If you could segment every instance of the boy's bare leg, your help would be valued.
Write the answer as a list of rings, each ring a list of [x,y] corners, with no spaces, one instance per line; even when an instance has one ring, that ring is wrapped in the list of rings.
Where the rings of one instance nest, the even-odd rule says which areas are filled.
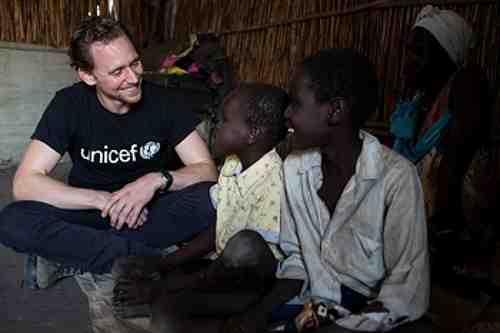
[[[165,276],[158,274],[157,278],[148,275],[144,275],[140,278],[128,278],[131,276],[126,274],[123,278],[118,278],[113,293],[113,308],[116,316],[122,318],[130,318],[148,316],[151,314],[151,304],[156,298],[161,297],[162,293],[170,293],[184,289],[195,287],[203,277],[202,272],[186,273],[182,268],[172,271]]]
[[[233,268],[242,268],[253,269],[257,275],[264,279],[273,278],[277,267],[277,261],[268,246],[267,242],[257,232],[249,230],[243,230],[231,237],[227,244],[219,259],[222,261],[225,266]]]
[[[131,281],[134,280],[146,280],[159,278],[160,274],[160,270],[161,256],[152,256],[148,257],[144,256],[131,256],[129,257],[125,257],[115,260],[112,270],[113,277],[116,281],[125,280]]]
[[[112,275],[116,283],[113,291],[112,306],[114,315],[118,318],[135,318],[146,317],[151,314],[150,306],[151,296],[161,277],[159,271],[160,256],[148,257],[138,257],[134,256],[119,259],[115,261],[112,271]]]
[[[141,316],[150,314],[149,305],[153,302],[160,304],[168,304],[169,300],[176,291],[189,289],[196,293],[196,297],[189,293],[182,302],[187,302],[187,308],[198,308],[205,309],[203,313],[189,312],[193,315],[215,315],[228,316],[242,311],[238,310],[247,307],[255,301],[267,290],[272,286],[277,263],[265,240],[256,232],[245,230],[232,237],[220,257],[208,266],[195,273],[185,273],[181,268],[167,274],[163,279],[154,280],[148,277],[151,273],[143,274],[139,272],[132,274],[134,270],[134,259],[126,259],[128,270],[122,272],[123,276],[135,276],[135,278],[123,278],[118,280],[114,292],[113,305],[116,315],[125,318],[132,316]],[[137,268],[142,266],[149,271],[154,271],[153,267],[158,264],[158,258],[146,258],[150,263],[144,264],[137,262]],[[154,301],[155,297],[160,299]]]
[[[123,318],[129,318],[146,316],[150,315],[150,305],[154,296],[161,290],[163,285],[167,286],[171,289],[177,289],[185,287],[190,284],[195,277],[188,278],[181,273],[184,268],[188,269],[188,263],[194,261],[209,252],[213,246],[215,235],[215,225],[211,225],[199,234],[192,240],[188,244],[165,256],[145,257],[130,257],[118,259],[113,266],[113,275],[116,280],[116,286],[114,291],[113,304],[113,308],[116,316]],[[163,280],[168,276],[168,281]]]
[[[193,238],[187,245],[179,247],[175,245],[166,250],[171,250],[169,254],[164,256],[142,257],[136,256],[117,259],[113,266],[113,275],[118,281],[123,280],[146,280],[155,275],[162,275],[164,276],[170,272],[179,268],[190,262],[195,261],[209,253],[213,249],[215,240],[215,225],[212,224]]]
[[[253,305],[257,303],[274,282],[274,274],[277,263],[274,256],[261,236],[252,231],[242,231],[231,238],[220,257],[209,266],[203,273],[203,281],[193,289],[188,289],[172,293],[165,289],[162,295],[152,303],[152,325],[154,332],[220,332],[226,320],[231,317],[245,312]]]

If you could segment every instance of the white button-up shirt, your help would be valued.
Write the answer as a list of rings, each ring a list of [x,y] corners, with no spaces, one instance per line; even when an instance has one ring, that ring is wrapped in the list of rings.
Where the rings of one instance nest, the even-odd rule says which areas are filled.
[[[382,303],[389,312],[382,314],[351,314],[337,321],[339,325],[353,330],[374,331],[386,331],[401,323],[419,318],[428,309],[430,288],[427,238],[424,203],[421,186],[415,167],[408,161],[388,148],[380,144],[376,138],[361,130],[360,136],[363,140],[363,147],[357,162],[355,172],[347,184],[332,215],[317,193],[322,184],[321,155],[319,151],[313,150],[290,155],[284,163],[285,195],[282,202],[282,221],[280,245],[287,258],[281,263],[277,273],[278,278],[305,280],[301,298],[318,298],[334,304],[341,304],[341,284]]]

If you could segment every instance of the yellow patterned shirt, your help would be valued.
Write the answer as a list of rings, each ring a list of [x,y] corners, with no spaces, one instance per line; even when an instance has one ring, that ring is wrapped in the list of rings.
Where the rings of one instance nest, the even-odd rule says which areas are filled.
[[[227,157],[221,170],[218,183],[211,188],[211,198],[217,210],[216,235],[216,252],[220,255],[228,240],[239,231],[246,229],[258,232],[268,243],[276,258],[281,260],[281,252],[278,247],[280,227],[280,201],[282,190],[282,161],[276,151],[272,150],[248,168],[242,172],[242,165],[238,157],[234,155]]]

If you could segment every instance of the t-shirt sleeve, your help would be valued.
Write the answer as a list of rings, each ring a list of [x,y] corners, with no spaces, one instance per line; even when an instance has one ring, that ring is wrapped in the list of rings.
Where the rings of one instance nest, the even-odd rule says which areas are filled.
[[[43,142],[62,155],[67,151],[72,133],[71,116],[70,112],[71,110],[68,99],[61,95],[61,93],[57,93],[45,110],[34,132],[31,137],[32,138]]]
[[[167,114],[169,119],[167,121],[171,124],[169,133],[170,141],[173,147],[177,146],[181,142],[197,127],[201,120],[197,113],[194,111],[197,105],[195,101],[185,94],[176,93],[175,95],[171,96],[170,100],[166,106],[169,109]]]

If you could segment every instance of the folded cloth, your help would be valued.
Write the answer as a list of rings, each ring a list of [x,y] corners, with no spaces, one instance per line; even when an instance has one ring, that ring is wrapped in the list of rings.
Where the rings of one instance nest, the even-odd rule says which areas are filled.
[[[432,34],[449,55],[453,62],[459,66],[464,66],[466,61],[468,50],[474,46],[475,38],[474,34],[469,24],[459,15],[455,12],[450,10],[441,10],[437,7],[430,5],[426,5],[420,12],[417,17],[414,27],[422,27]]]

